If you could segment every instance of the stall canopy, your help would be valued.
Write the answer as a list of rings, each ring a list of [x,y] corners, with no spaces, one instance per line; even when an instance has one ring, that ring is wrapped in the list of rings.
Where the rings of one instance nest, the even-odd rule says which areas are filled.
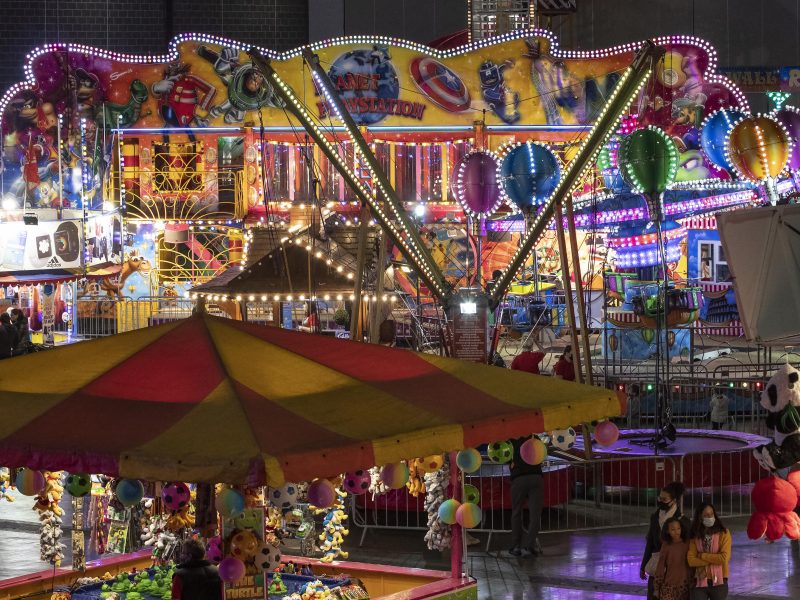
[[[0,374],[0,464],[165,480],[277,484],[285,480],[304,480],[532,433],[546,431],[621,413],[620,399],[611,390],[425,354],[254,325],[202,314],[177,322],[16,358]]]
[[[800,312],[797,307],[800,296],[800,205],[785,205],[717,214],[722,243],[733,280],[739,314],[748,340],[768,345],[790,345],[800,343]]]

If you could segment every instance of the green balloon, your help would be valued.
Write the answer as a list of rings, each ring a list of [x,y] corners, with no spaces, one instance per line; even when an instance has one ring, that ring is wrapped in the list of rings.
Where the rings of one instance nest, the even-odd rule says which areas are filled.
[[[658,128],[652,128],[638,130],[623,138],[619,149],[618,160],[622,176],[635,192],[646,194],[658,194],[666,190],[667,186],[675,180],[678,164],[678,152],[673,140]]]
[[[464,489],[464,502],[478,504],[480,500],[480,493],[477,487],[470,484],[465,484]]]

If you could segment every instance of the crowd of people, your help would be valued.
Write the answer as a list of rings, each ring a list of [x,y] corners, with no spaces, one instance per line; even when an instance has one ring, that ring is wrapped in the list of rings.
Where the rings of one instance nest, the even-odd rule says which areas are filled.
[[[730,532],[721,521],[713,504],[704,501],[696,508],[693,521],[682,514],[681,503],[685,488],[681,482],[671,482],[660,490],[657,509],[651,516],[639,576],[648,582],[647,600],[724,600],[728,594],[729,563],[731,556],[732,538]]]
[[[30,349],[31,345],[31,337],[27,318],[22,310],[18,308],[14,308],[7,312],[0,314],[0,359],[7,358],[27,353]]]

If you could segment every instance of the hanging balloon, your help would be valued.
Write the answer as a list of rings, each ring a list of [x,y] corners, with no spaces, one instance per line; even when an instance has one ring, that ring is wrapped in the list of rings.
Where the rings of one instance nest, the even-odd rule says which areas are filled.
[[[618,160],[623,177],[635,192],[651,195],[661,194],[674,180],[677,172],[678,162],[678,152],[673,140],[660,129],[651,126],[646,129],[637,130],[623,138],[620,146]]]
[[[383,466],[380,472],[380,479],[389,489],[399,489],[406,485],[409,479],[410,474],[407,464],[399,461],[398,463],[390,463]]]
[[[777,177],[786,166],[792,148],[792,144],[788,133],[781,123],[768,116],[759,115],[745,117],[736,123],[731,130],[726,148],[726,153],[728,160],[740,178],[756,182]]]
[[[475,504],[469,502],[465,502],[459,506],[456,512],[456,520],[458,524],[465,528],[474,528],[481,522],[482,514],[480,507]]]
[[[790,106],[786,106],[776,113],[775,117],[786,129],[793,146],[788,163],[789,170],[796,170],[800,169],[800,109]]]
[[[725,147],[731,130],[734,124],[746,116],[743,112],[732,109],[720,109],[710,114],[702,124],[701,139],[701,146],[707,158],[716,165],[729,171],[734,170],[727,158]]]
[[[464,473],[471,473],[477,471],[480,467],[482,463],[482,458],[479,452],[473,448],[468,448],[458,452],[456,458],[456,464]]]
[[[498,175],[505,193],[518,209],[525,211],[536,205],[541,205],[550,197],[560,179],[560,165],[555,155],[548,147],[541,143],[528,141],[514,146],[505,154],[498,168]]]
[[[538,437],[534,437],[525,441],[520,448],[520,456],[523,461],[531,465],[539,465],[547,458],[547,449],[544,443]]]
[[[480,499],[480,493],[477,487],[473,485],[469,484],[464,484],[464,501],[470,503],[477,504]]]
[[[231,557],[227,557],[220,562],[218,569],[220,577],[225,583],[233,583],[241,579],[245,574],[246,568],[244,562],[237,558]]]
[[[652,343],[655,335],[654,330],[649,328],[646,328],[641,331],[641,335],[644,341],[648,344]]]
[[[26,496],[36,496],[45,486],[45,480],[43,474],[39,471],[22,467],[17,473],[14,484],[20,493]]]
[[[445,524],[452,525],[456,523],[456,517],[457,511],[461,504],[459,501],[451,498],[441,503],[438,510],[439,519]]]
[[[498,159],[494,153],[482,150],[474,150],[467,155],[458,164],[454,174],[456,198],[466,213],[472,216],[488,216],[495,212],[505,198],[498,180]]]
[[[618,348],[619,340],[617,335],[613,333],[609,335],[608,340],[608,346],[611,351],[615,353]]]
[[[244,510],[245,504],[244,496],[237,490],[230,488],[225,488],[215,497],[215,508],[223,517],[230,518],[236,516]]]
[[[64,487],[69,494],[74,497],[81,497],[85,496],[91,492],[92,486],[91,476],[87,473],[70,473],[67,477]]]
[[[595,440],[602,446],[607,447],[613,445],[619,438],[619,430],[616,424],[610,421],[602,421],[595,427]]]
[[[320,508],[326,508],[332,506],[336,498],[336,492],[332,483],[326,479],[315,479],[308,487],[307,495],[309,503]]]
[[[141,481],[133,479],[123,479],[118,481],[115,490],[117,498],[123,506],[130,507],[141,501],[144,495],[144,487]]]
[[[259,542],[254,533],[248,530],[242,530],[234,534],[230,541],[230,552],[232,556],[245,562],[252,558],[259,546]]]

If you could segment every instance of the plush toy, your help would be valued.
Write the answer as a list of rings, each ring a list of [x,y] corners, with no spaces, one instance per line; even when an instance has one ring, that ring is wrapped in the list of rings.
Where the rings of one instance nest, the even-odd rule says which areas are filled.
[[[59,566],[64,557],[64,547],[60,540],[63,533],[61,529],[63,510],[59,505],[64,489],[61,482],[62,472],[44,472],[45,487],[36,497],[36,501],[33,509],[39,513],[40,527],[40,560],[49,562],[55,566]]]
[[[408,461],[409,473],[409,479],[406,485],[410,495],[416,498],[421,494],[425,493],[425,485],[423,479],[425,471],[425,463],[423,458],[417,458]]]
[[[768,444],[760,446],[753,451],[755,458],[764,469],[772,471],[793,466],[800,461],[800,382],[800,373],[787,363],[781,366],[768,382],[762,394],[760,403],[768,412],[766,423],[768,428],[774,430],[774,440]]]
[[[273,574],[273,575],[268,588],[268,594],[271,595],[282,594],[286,594],[287,590],[286,586],[282,580],[281,574],[277,572]]]
[[[8,493],[12,486],[9,471],[6,467],[0,467],[0,500],[5,500],[9,502],[14,502],[14,497]]]
[[[798,491],[791,483],[775,476],[771,476],[758,481],[755,485],[751,494],[755,510],[748,523],[747,534],[750,539],[759,539],[764,537],[772,541],[779,539],[785,534],[789,539],[800,539],[800,517],[793,511],[798,505]],[[798,486],[800,486],[800,471],[792,474],[798,476]]]
[[[438,471],[427,473],[424,477],[426,489],[425,509],[428,514],[427,531],[424,538],[429,549],[441,551],[449,548],[451,543],[451,527],[441,522],[439,515],[439,507],[445,499],[450,473],[448,464],[444,463]]]
[[[323,531],[318,538],[322,542],[320,547],[324,554],[320,561],[329,563],[339,558],[348,558],[349,554],[340,548],[344,537],[349,534],[349,530],[343,526],[343,522],[348,518],[344,510],[344,500],[348,494],[341,488],[342,483],[341,479],[336,482],[339,486],[335,488],[336,495],[336,499],[334,503],[328,510],[323,520]],[[311,596],[313,599],[317,596]]]

